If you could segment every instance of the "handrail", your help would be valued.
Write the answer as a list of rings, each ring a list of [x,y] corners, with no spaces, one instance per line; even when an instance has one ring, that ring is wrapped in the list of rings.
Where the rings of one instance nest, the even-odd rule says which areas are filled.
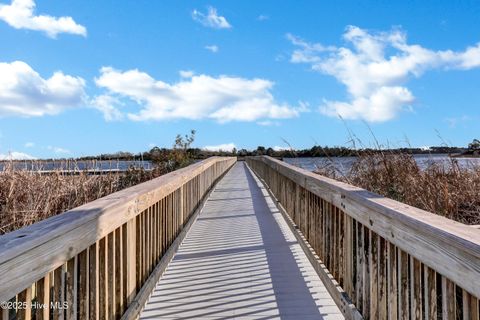
[[[214,183],[236,162],[235,158],[213,157],[155,179],[112,194],[19,230],[0,236],[0,302],[6,302],[17,309],[11,312],[22,318],[29,318],[32,312],[37,312],[37,318],[48,317],[51,308],[42,309],[42,303],[64,303],[67,309],[54,308],[54,314],[69,319],[73,318],[80,319],[110,317],[117,318],[124,312],[151,272]],[[0,314],[0,318],[9,316],[5,308]],[[29,306],[24,309],[20,302]]]
[[[365,318],[376,319],[418,318],[435,319],[439,314],[445,319],[452,319],[460,315],[464,319],[478,319],[480,290],[480,230],[387,198],[341,182],[321,176],[267,156],[246,158],[248,165],[266,184],[290,217],[297,225],[319,258]]]

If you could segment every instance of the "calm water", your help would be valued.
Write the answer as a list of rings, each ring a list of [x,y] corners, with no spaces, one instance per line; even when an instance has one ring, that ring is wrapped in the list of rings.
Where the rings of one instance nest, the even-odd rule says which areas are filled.
[[[66,160],[52,161],[44,161],[38,160],[32,161],[27,160],[23,161],[17,161],[13,163],[15,169],[22,170],[39,170],[44,171],[57,170],[80,171],[86,170],[99,171],[115,170],[116,171],[124,171],[132,167],[137,168],[143,168],[147,170],[152,169],[152,163],[149,161],[102,161],[70,161]],[[9,165],[8,162],[0,162],[0,171],[4,169],[5,165]]]
[[[345,173],[349,170],[356,159],[356,157],[333,157],[331,158],[322,157],[318,158],[285,158],[284,161],[288,163],[310,171],[314,171],[318,168],[325,168],[333,165],[339,172]],[[451,164],[451,158],[443,154],[435,154],[431,155],[413,155],[420,168],[425,168],[434,163],[441,163],[447,166]],[[480,166],[480,158],[454,158],[462,168],[470,168],[474,166]]]

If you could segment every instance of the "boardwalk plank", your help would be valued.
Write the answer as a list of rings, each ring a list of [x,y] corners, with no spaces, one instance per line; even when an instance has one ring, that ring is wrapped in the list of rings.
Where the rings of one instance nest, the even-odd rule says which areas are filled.
[[[326,289],[267,192],[252,175],[243,163],[239,162],[219,183],[207,201],[204,208],[164,274],[157,284],[139,319],[198,318],[271,318],[314,319],[343,319],[343,316]]]

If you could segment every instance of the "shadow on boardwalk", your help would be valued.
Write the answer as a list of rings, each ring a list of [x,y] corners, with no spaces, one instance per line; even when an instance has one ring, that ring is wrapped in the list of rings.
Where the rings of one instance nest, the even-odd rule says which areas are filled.
[[[243,163],[237,163],[233,168],[220,182],[208,201],[164,275],[158,283],[141,315],[141,319],[320,319],[342,319],[342,315],[323,285],[263,186],[251,173]]]

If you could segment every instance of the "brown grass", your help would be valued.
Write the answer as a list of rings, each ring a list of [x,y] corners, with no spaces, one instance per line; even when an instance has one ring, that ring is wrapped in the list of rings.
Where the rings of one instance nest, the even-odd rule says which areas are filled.
[[[467,224],[480,224],[480,167],[461,168],[454,159],[445,164],[439,163],[433,163],[424,169],[420,168],[412,155],[406,154],[389,154],[378,152],[359,156],[349,171],[343,175],[331,168],[317,169],[318,173],[346,182],[393,199],[446,217]]]
[[[65,174],[59,171],[48,174],[42,174],[38,171],[26,171],[13,169],[13,165],[8,165],[0,173],[0,235],[31,224],[115,192],[162,175],[170,170],[165,166],[157,166],[153,171],[146,171],[142,169],[131,169],[122,173],[111,173],[99,175],[89,175],[85,172],[75,175]]]

